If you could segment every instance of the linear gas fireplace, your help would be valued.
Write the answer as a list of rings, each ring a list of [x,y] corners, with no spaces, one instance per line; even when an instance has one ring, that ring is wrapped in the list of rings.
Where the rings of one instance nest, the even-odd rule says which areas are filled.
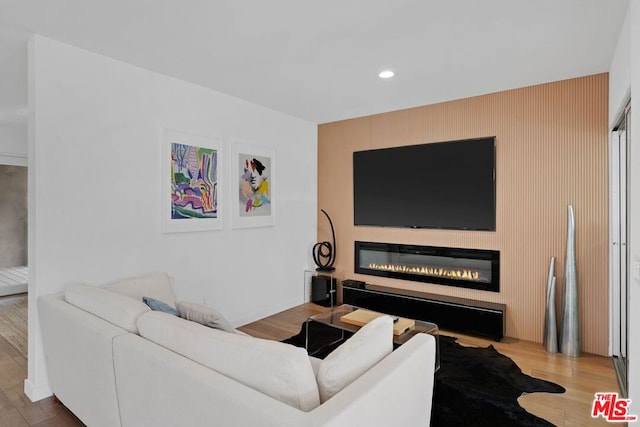
[[[412,245],[366,242],[355,241],[355,269],[356,273],[453,286],[499,292],[499,251]]]

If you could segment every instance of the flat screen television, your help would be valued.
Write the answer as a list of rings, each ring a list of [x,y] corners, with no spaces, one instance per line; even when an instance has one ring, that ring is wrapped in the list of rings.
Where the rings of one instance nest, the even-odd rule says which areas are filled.
[[[496,222],[495,149],[495,137],[433,143],[353,152],[354,205],[354,226],[376,226],[495,231]]]

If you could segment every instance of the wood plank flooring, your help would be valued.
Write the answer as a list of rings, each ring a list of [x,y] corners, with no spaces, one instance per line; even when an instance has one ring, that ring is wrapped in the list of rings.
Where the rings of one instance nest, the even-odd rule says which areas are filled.
[[[24,394],[24,381],[27,376],[27,294],[0,297],[0,426],[5,427],[54,427],[79,426],[83,425],[72,413],[53,397],[47,398],[35,403],[31,402]]]
[[[619,391],[611,358],[586,354],[576,358],[569,358],[561,355],[546,353],[540,344],[506,338],[500,343],[484,339],[440,331],[444,335],[456,336],[461,344],[475,346],[493,345],[500,352],[512,358],[526,374],[561,384],[568,390],[563,394],[534,393],[522,396],[519,401],[524,408],[558,426],[590,426],[609,425],[601,418],[593,420],[589,415],[595,391]],[[21,426],[56,427],[83,426],[81,422],[53,397],[33,403],[22,393],[27,369],[26,350],[26,294],[17,296],[0,298],[0,426],[5,427]],[[299,332],[303,321],[310,316],[328,310],[323,307],[308,303],[246,325],[239,328],[248,334],[266,339],[281,340]],[[16,342],[24,338],[24,346],[10,342],[4,335],[16,332],[19,339],[11,339]],[[17,311],[25,314],[8,314]]]
[[[0,298],[0,336],[18,353],[26,359],[27,351],[27,298],[25,293],[20,295],[8,296]]]

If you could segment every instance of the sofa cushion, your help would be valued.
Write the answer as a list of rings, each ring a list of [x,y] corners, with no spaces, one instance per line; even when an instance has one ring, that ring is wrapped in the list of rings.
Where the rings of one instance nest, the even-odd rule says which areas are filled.
[[[151,309],[141,301],[119,293],[110,291],[99,287],[91,286],[84,284],[75,284],[68,287],[65,292],[65,300],[69,303],[107,321],[112,323],[132,333],[138,333],[136,321],[140,315]]]
[[[232,334],[215,329],[208,328],[203,325],[159,312],[149,312],[140,316],[137,323],[141,336],[267,395],[296,408],[306,411],[310,411],[319,405],[318,389],[313,371],[305,350],[283,343],[237,334]]]
[[[315,375],[317,376],[320,366],[322,362],[322,359],[317,358],[313,356],[309,356],[309,359],[313,370]]]
[[[215,310],[207,306],[190,302],[177,301],[176,304],[177,311],[179,316],[187,320],[193,321],[208,327],[222,330],[228,332],[235,332],[234,328],[232,328],[224,316]]]
[[[140,276],[125,278],[101,286],[105,289],[113,291],[130,296],[140,301],[146,296],[162,301],[175,308],[175,296],[173,288],[173,280],[167,273],[157,272]]]
[[[317,371],[317,381],[321,402],[325,402],[392,352],[393,348],[393,321],[391,317],[385,315],[372,320],[360,329],[354,335],[332,352],[321,362]]]
[[[164,312],[176,316],[178,315],[178,310],[174,307],[167,304],[162,301],[150,297],[144,296],[142,300],[151,310],[155,311],[159,311]]]

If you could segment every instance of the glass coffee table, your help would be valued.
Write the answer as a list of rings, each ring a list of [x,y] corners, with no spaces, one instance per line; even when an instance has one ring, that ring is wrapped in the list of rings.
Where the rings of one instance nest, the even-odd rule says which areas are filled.
[[[306,323],[306,336],[305,347],[309,355],[313,356],[333,345],[345,340],[345,338],[358,331],[361,327],[351,323],[347,323],[341,320],[342,317],[350,314],[357,310],[373,311],[346,304],[335,307],[328,311],[309,317]],[[435,368],[436,372],[440,368],[439,345],[439,330],[436,324],[428,322],[416,320],[411,320],[412,326],[397,335],[394,334],[393,339],[394,347],[402,345],[418,333],[426,333],[434,336],[436,340],[436,364]],[[322,328],[322,337],[319,337],[318,328],[314,327],[314,323],[318,323],[331,328]],[[408,320],[400,318],[398,322],[402,320]]]

